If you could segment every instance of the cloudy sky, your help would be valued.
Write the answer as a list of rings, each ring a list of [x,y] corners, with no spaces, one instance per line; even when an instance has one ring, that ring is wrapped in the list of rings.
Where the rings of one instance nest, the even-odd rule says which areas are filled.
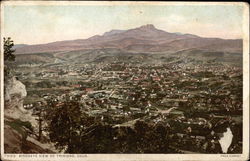
[[[12,37],[16,44],[37,44],[63,40],[82,39],[90,37],[94,35],[101,34],[112,29],[129,29],[141,26],[147,24],[153,24],[156,28],[171,32],[177,32],[194,34],[205,37],[217,37],[229,39],[242,38],[243,6],[239,5],[166,5],[141,5],[143,4],[131,5],[124,4],[116,5],[101,5],[100,3],[97,5],[55,5],[51,6],[41,5],[8,5],[4,6],[4,36]]]

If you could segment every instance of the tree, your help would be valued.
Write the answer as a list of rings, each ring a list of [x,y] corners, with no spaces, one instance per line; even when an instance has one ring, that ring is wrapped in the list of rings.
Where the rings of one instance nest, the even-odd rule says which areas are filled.
[[[4,38],[4,61],[15,61],[15,55],[13,54],[15,50],[12,49],[13,45],[14,47],[13,39],[12,41],[10,37],[6,38],[8,39]],[[5,65],[4,64],[4,69],[5,81],[7,77],[7,80],[11,75],[12,71],[11,73],[11,68],[9,66]]]
[[[111,124],[99,119],[99,117],[92,116],[88,114],[81,110],[82,108],[79,103],[74,101],[67,100],[63,102],[48,102],[48,107],[45,113],[45,119],[47,123],[47,130],[49,134],[50,140],[55,143],[56,146],[59,150],[66,149],[65,153],[165,153],[172,152],[168,145],[171,141],[169,137],[170,130],[168,126],[163,122],[158,122],[157,124],[151,123],[144,121],[137,121],[133,127],[115,127]]]
[[[74,141],[79,138],[78,132],[82,131],[81,127],[81,123],[82,113],[79,104],[76,102],[63,102],[62,105],[58,106],[57,103],[51,103],[53,102],[49,103],[50,108],[49,108],[45,117],[47,117],[48,125],[48,130],[51,141],[56,143],[56,145],[59,149],[63,149],[66,145],[67,151],[70,152],[77,141]]]
[[[51,88],[55,86],[49,81],[42,81],[37,83],[36,82],[36,86],[40,88]]]
[[[4,61],[15,61],[15,55],[13,53],[16,51],[13,49],[12,48],[14,45],[13,39],[12,41],[10,37],[6,38],[8,39],[4,38]]]

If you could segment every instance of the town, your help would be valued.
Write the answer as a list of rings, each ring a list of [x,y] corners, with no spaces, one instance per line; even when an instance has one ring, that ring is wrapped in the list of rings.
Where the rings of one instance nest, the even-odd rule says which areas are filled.
[[[32,110],[34,115],[37,115],[41,109],[48,108],[48,102],[53,102],[55,106],[62,106],[66,100],[78,102],[86,114],[112,126],[112,128],[129,127],[133,128],[137,121],[144,121],[150,124],[164,123],[170,130],[168,138],[172,140],[169,145],[174,153],[222,153],[219,140],[228,127],[230,128],[234,137],[228,153],[240,153],[242,149],[242,70],[241,68],[220,64],[208,64],[186,65],[182,63],[150,64],[141,64],[137,62],[125,63],[121,61],[116,61],[111,63],[69,64],[63,64],[42,66],[20,66],[15,75],[26,85],[28,95],[24,102],[24,108]]]

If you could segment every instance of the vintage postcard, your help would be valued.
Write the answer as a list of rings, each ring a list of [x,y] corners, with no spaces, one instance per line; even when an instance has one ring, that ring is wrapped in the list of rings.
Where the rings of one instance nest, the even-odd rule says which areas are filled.
[[[2,1],[1,6],[1,160],[53,160],[120,161],[200,160],[249,160],[249,4],[241,2],[177,2],[87,1]]]

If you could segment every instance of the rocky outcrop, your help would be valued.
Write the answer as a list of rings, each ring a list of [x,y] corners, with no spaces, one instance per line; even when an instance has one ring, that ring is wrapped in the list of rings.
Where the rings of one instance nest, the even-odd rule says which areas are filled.
[[[5,80],[4,89],[4,117],[4,149],[5,153],[53,153],[53,151],[48,149],[53,149],[53,145],[52,147],[51,144],[43,144],[36,140],[36,137],[38,126],[36,119],[32,116],[32,112],[24,109],[23,104],[24,98],[28,95],[24,84],[18,80],[14,77]]]
[[[31,121],[35,123],[35,121],[33,117],[32,118],[31,113],[23,108],[23,103],[24,99],[27,95],[27,92],[24,84],[18,80],[17,81],[16,77],[13,77],[5,81],[4,87],[5,92],[4,97],[4,115],[12,118],[19,119],[23,121]]]
[[[22,82],[18,81],[16,77],[13,77],[9,79],[5,82],[5,101],[11,101],[12,97],[17,96],[18,96],[22,99],[27,96],[27,93],[26,88],[24,84]]]

